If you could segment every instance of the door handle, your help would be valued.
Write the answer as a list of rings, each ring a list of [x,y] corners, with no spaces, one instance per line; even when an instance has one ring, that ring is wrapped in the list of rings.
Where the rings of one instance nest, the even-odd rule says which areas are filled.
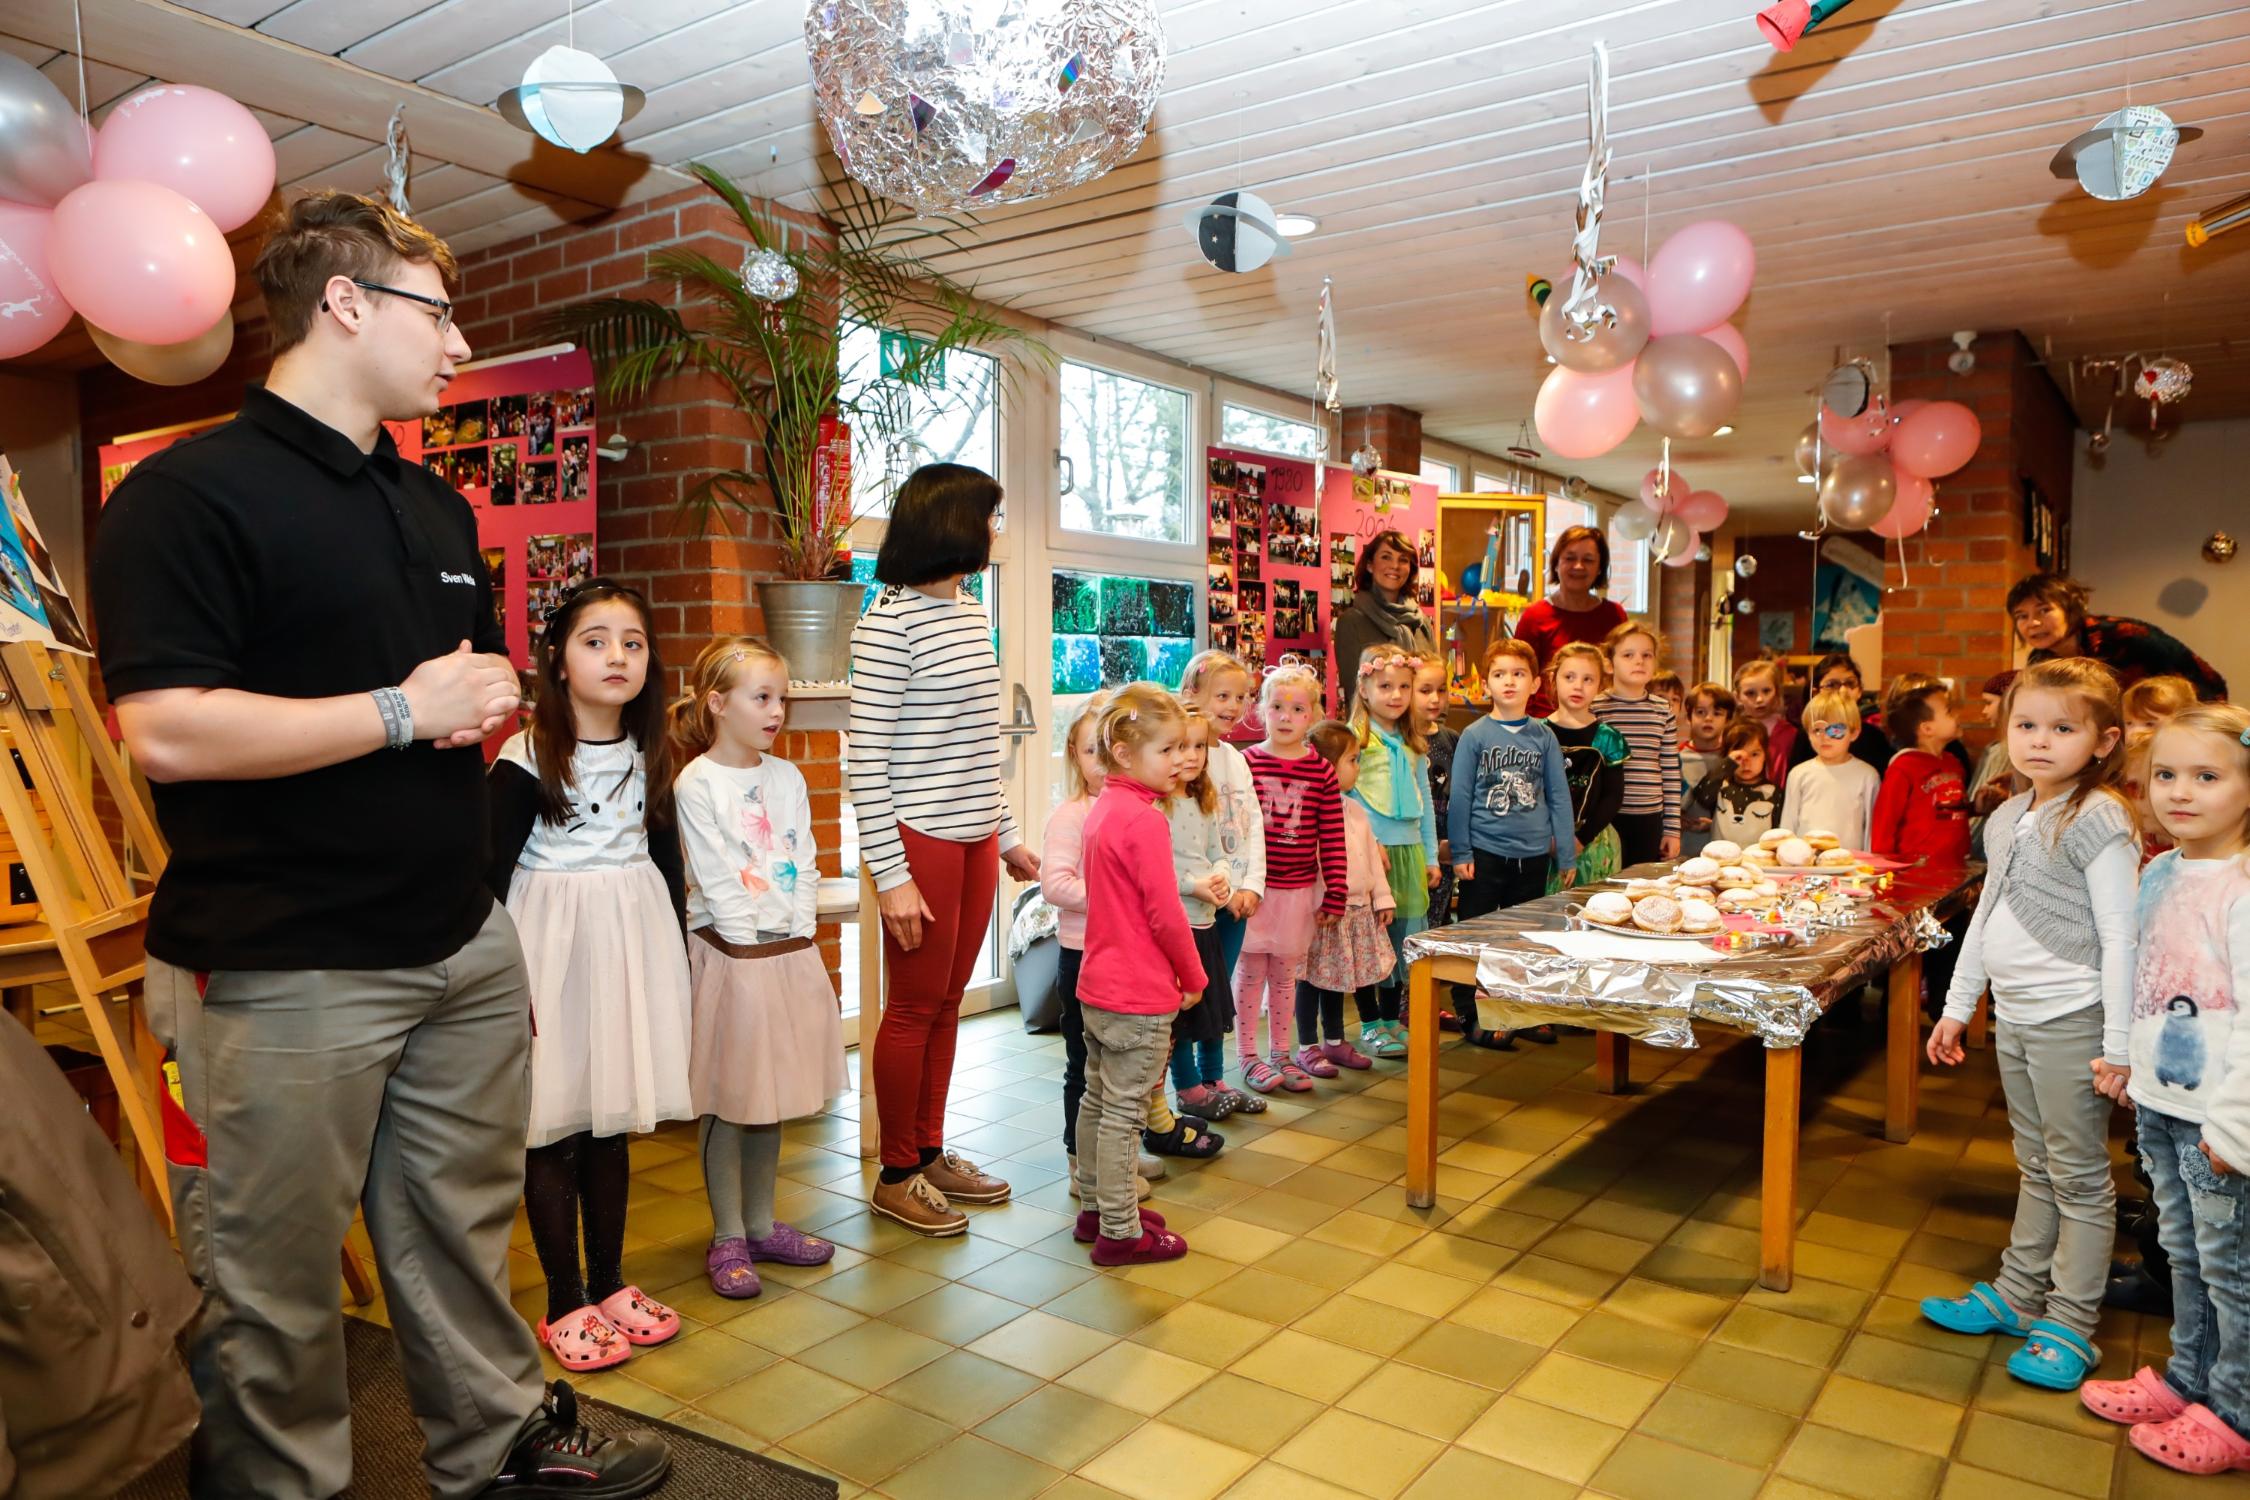
[[[998,732],[1005,737],[1025,737],[1039,733],[1041,728],[1034,715],[1031,697],[1026,687],[1021,682],[1013,684],[1012,701],[1012,716],[1010,722],[1001,726]]]

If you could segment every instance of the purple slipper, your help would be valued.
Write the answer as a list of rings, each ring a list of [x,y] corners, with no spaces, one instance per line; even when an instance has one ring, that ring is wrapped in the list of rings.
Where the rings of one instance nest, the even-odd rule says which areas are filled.
[[[708,1250],[706,1260],[707,1276],[712,1290],[720,1296],[732,1299],[756,1298],[763,1289],[754,1268],[751,1242],[739,1237],[716,1241]]]
[[[789,1224],[775,1219],[771,1232],[764,1238],[745,1240],[749,1259],[773,1261],[794,1266],[813,1266],[828,1263],[832,1258],[836,1247],[830,1242],[809,1236]]]

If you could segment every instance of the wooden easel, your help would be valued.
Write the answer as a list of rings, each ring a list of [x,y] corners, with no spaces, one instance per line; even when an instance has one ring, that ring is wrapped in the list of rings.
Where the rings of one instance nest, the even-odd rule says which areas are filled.
[[[57,715],[67,713],[122,818],[126,841],[151,879],[161,876],[169,856],[150,807],[113,747],[78,658],[34,645],[0,644],[0,729],[22,762],[23,776],[11,775],[0,763],[0,808],[41,908],[41,922],[0,930],[0,984],[16,986],[67,978],[81,1004],[161,1211],[171,1221],[161,1130],[162,1050],[150,1033],[133,993],[146,976],[145,935],[151,896],[136,891],[77,777],[56,726]],[[363,1306],[374,1294],[366,1274],[346,1247],[340,1261],[352,1298]]]

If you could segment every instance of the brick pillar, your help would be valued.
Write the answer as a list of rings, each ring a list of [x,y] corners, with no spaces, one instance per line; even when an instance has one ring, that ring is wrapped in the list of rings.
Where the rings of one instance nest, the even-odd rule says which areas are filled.
[[[2034,483],[2066,526],[2069,518],[2075,422],[2069,407],[2024,337],[2013,331],[1981,336],[1973,346],[1977,366],[1965,377],[1949,371],[1950,338],[1894,346],[1891,351],[1893,399],[1954,400],[1969,406],[1979,418],[1983,441],[1968,465],[1937,483],[1937,516],[1919,537],[1885,545],[1887,591],[1883,608],[1885,673],[1920,671],[1954,679],[1970,704],[1984,679],[2015,664],[2019,651],[2003,606],[2008,587],[2035,569],[2033,551],[2024,541],[2025,482]]]
[[[1657,590],[1656,623],[1666,642],[1664,668],[1676,672],[1690,689],[1703,678],[1707,656],[1711,563],[1698,562],[1676,568],[1653,565],[1653,586]]]
[[[1372,442],[1382,455],[1382,466],[1389,471],[1412,474],[1418,470],[1421,462],[1422,436],[1421,413],[1395,405],[1348,407],[1340,415],[1343,453],[1348,456],[1364,442]]]

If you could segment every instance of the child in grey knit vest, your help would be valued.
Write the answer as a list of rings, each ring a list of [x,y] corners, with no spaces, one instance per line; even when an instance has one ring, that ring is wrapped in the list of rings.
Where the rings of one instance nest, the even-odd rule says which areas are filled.
[[[2005,1366],[2019,1380],[2053,1390],[2075,1390],[2100,1360],[2091,1340],[2105,1287],[2114,1232],[2114,1195],[2106,1138],[2111,1102],[2094,1088],[2094,1062],[2124,1066],[2134,978],[2138,843],[2133,812],[2117,788],[2122,769],[2120,692],[2112,672],[2089,658],[2035,664],[2017,677],[2002,711],[2010,758],[2032,787],[2001,805],[1986,828],[1988,876],[1956,965],[1945,1009],[1927,1043],[1932,1063],[1954,1066],[1964,1059],[1960,1038],[1988,984],[1996,1018],[1995,1044],[2021,1177],[2012,1237],[1993,1282],[1977,1281],[1963,1297],[1924,1299],[1923,1316],[1956,1333],[2024,1338]]]

